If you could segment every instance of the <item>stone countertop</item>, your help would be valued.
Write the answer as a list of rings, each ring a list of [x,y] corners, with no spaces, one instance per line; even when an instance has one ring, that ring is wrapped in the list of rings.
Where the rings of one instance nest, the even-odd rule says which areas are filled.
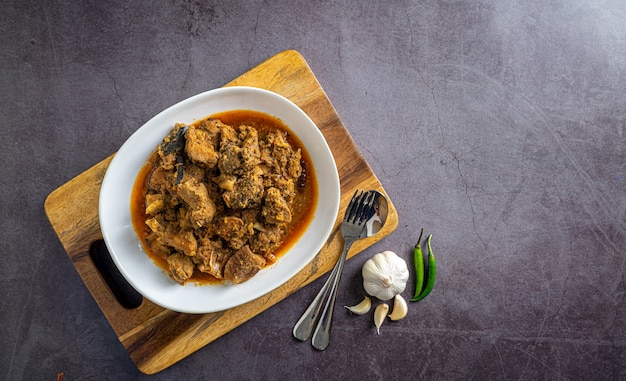
[[[382,2],[264,1],[238,2],[74,2],[3,1],[0,65],[2,126],[0,236],[4,245],[0,284],[4,296],[0,305],[0,373],[9,380],[53,380],[61,371],[66,379],[166,380],[177,379],[582,379],[626,379],[626,8],[623,1],[483,1],[450,2],[394,1]],[[369,317],[354,317],[338,307],[330,347],[322,353],[292,338],[291,328],[326,278],[321,278],[180,362],[150,377],[139,372],[82,282],[43,213],[47,194],[113,153],[138,128],[159,111],[187,97],[226,83],[286,48],[298,50],[308,62],[345,125],[398,209],[399,225],[395,232],[346,263],[337,306],[356,303],[363,297],[360,268],[377,251],[394,250],[408,261],[421,226],[432,235],[440,271],[432,295],[418,303],[410,303],[406,319],[384,324],[378,337]]]

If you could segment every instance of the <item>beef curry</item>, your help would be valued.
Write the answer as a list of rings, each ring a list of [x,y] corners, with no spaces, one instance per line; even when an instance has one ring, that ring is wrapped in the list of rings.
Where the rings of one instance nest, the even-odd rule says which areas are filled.
[[[272,263],[294,242],[311,220],[317,199],[317,186],[311,161],[301,142],[281,121],[263,113],[240,110],[214,115],[189,125],[177,124],[163,140],[140,173],[135,183],[131,203],[131,213],[134,227],[148,254],[158,264],[178,283],[227,280],[234,283],[241,283],[253,277],[259,270]]]

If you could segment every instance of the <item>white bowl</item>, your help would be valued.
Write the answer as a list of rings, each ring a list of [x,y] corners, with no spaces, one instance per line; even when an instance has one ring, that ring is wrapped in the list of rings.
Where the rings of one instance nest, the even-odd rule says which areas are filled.
[[[130,136],[114,157],[103,179],[99,201],[99,218],[104,240],[114,262],[128,282],[147,299],[167,309],[187,313],[206,313],[224,310],[246,303],[272,291],[297,274],[318,253],[329,236],[338,213],[340,198],[339,176],[332,154],[321,132],[309,117],[296,105],[282,96],[266,90],[249,87],[226,87],[205,92],[182,101],[156,115]],[[265,268],[248,281],[237,285],[231,283],[199,285],[192,282],[182,286],[170,279],[168,275],[147,256],[133,228],[130,213],[130,200],[132,188],[139,171],[162,140],[177,122],[190,123],[214,114],[230,110],[255,110],[277,117],[297,135],[309,153],[317,178],[319,196],[312,221],[295,244],[272,265]]]

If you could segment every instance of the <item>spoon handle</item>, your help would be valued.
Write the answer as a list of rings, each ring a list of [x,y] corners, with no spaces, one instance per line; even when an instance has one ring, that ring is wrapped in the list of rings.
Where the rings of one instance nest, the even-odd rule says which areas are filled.
[[[335,267],[337,271],[333,271],[329,280],[332,279],[332,284],[330,290],[330,295],[326,301],[322,314],[313,334],[312,343],[313,347],[321,351],[325,350],[329,344],[332,325],[332,320],[337,294],[337,292],[343,269],[347,256],[348,251],[356,239],[346,239],[340,259]]]
[[[306,341],[311,335],[314,329],[322,308],[324,300],[326,300],[330,290],[342,269],[346,259],[346,255],[353,242],[346,242],[344,245],[344,250],[328,278],[314,299],[294,326],[293,331],[293,336],[302,341]]]

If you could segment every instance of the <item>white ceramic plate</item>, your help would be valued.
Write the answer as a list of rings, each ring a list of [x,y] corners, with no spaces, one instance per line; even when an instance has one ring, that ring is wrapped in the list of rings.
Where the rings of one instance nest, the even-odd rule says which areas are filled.
[[[193,96],[161,112],[138,129],[122,146],[114,157],[103,179],[99,202],[99,219],[105,242],[114,262],[131,285],[146,298],[165,308],[184,313],[205,313],[225,310],[253,300],[277,288],[299,272],[319,252],[329,235],[338,213],[340,198],[340,189],[338,173],[332,154],[323,136],[317,127],[304,112],[289,100],[273,92],[251,87],[227,87],[213,90]],[[300,139],[309,153],[314,167],[318,183],[319,197],[313,220],[298,241],[272,265],[261,270],[256,276],[241,284],[198,285],[193,282],[182,286],[175,282],[147,256],[133,228],[130,213],[130,197],[134,182],[140,169],[146,162],[151,154],[177,122],[190,123],[219,112],[238,109],[261,111],[281,119]]]

